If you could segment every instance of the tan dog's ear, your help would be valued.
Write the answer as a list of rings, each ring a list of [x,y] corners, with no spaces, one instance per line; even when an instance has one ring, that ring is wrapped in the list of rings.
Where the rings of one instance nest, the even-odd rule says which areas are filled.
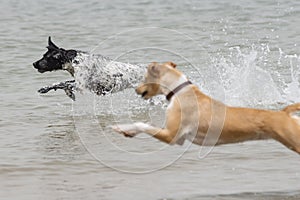
[[[159,74],[159,67],[157,62],[152,62],[148,67],[148,71],[153,75],[157,77]]]
[[[164,64],[166,64],[174,68],[176,68],[177,65],[175,63],[171,62],[167,62]]]

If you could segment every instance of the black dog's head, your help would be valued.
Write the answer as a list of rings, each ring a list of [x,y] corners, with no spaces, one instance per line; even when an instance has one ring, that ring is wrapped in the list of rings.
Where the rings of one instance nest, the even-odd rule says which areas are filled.
[[[35,68],[41,73],[43,73],[49,71],[58,70],[62,70],[64,65],[68,62],[70,62],[77,55],[77,51],[75,50],[66,50],[62,48],[57,47],[51,40],[51,39],[50,35],[48,39],[48,44],[47,48],[48,50],[43,56],[41,59],[33,63],[34,68]]]

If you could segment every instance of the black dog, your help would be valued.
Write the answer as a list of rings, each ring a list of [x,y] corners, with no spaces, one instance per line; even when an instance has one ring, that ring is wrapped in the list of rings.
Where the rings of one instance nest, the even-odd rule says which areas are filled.
[[[37,91],[40,93],[46,93],[51,90],[63,89],[71,99],[75,100],[74,91],[79,90],[87,89],[98,95],[103,95],[120,91],[131,87],[135,87],[136,84],[141,81],[146,69],[146,65],[133,65],[114,61],[101,55],[97,55],[77,50],[66,50],[57,46],[51,41],[51,37],[49,37],[47,51],[40,60],[33,63],[33,66],[41,73],[58,70],[66,70],[73,76],[75,80],[70,80],[49,86],[44,87]]]

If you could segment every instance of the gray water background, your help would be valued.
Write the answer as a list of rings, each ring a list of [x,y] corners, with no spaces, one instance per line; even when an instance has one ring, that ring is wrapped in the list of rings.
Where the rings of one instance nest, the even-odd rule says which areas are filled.
[[[77,100],[74,104],[62,91],[53,92],[46,95],[40,95],[36,92],[40,87],[72,78],[64,71],[40,74],[32,68],[32,63],[44,54],[48,35],[52,36],[55,43],[67,49],[78,49],[101,54],[123,62],[140,63],[172,60],[205,92],[231,105],[275,109],[279,109],[288,104],[300,101],[299,83],[300,1],[273,0],[237,1],[222,0],[202,1],[92,1],[64,0],[66,1],[1,0],[0,35],[0,97],[0,199],[300,199],[300,157],[275,141],[257,141],[216,147],[203,158],[199,158],[201,148],[187,143],[183,146],[168,146],[144,135],[132,139],[128,139],[111,131],[109,126],[120,122],[143,121],[163,126],[164,120],[164,112],[166,105],[162,97],[150,102],[145,102],[135,95],[132,89],[108,97],[98,98],[85,91],[83,95],[77,94]]]

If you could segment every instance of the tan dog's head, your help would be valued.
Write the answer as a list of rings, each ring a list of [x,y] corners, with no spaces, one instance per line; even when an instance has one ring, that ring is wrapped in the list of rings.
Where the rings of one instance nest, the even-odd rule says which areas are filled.
[[[165,76],[167,73],[169,77],[168,79],[172,79],[172,74],[176,73],[175,74],[176,78],[177,77],[179,73],[178,71],[173,69],[177,66],[173,63],[171,62],[167,62],[162,64],[154,62],[150,64],[149,64],[146,75],[145,76],[144,82],[139,85],[136,89],[137,94],[142,95],[143,99],[148,99],[154,96],[161,94],[163,94],[163,90],[162,86],[166,87],[165,83],[162,81],[167,78]]]

